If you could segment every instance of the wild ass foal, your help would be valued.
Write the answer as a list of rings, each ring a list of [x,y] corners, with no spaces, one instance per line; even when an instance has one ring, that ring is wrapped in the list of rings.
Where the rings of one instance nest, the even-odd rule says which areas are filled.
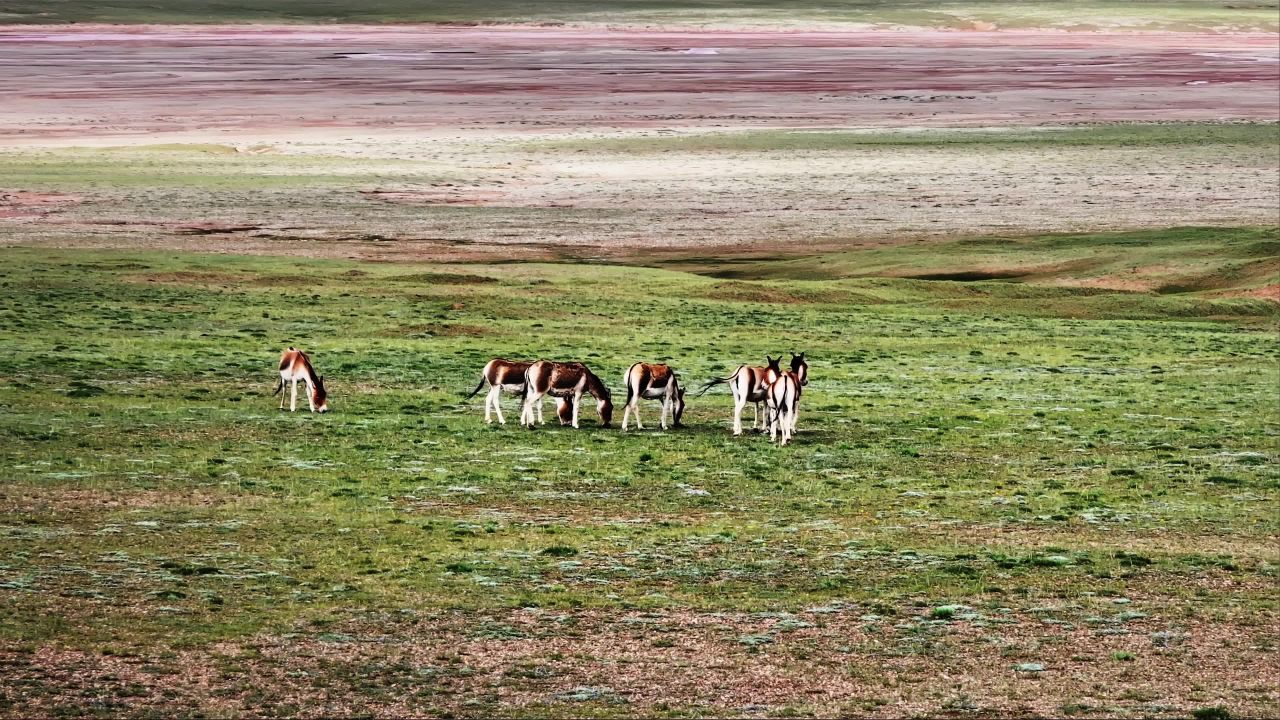
[[[485,423],[491,423],[491,411],[496,413],[499,424],[506,424],[500,405],[500,397],[503,392],[523,395],[525,388],[525,374],[532,362],[512,361],[501,358],[494,358],[484,366],[480,382],[467,398],[475,397],[487,382],[490,388],[485,400]],[[537,423],[543,423],[542,402],[536,405]]]
[[[624,382],[627,392],[627,396],[621,430],[627,430],[629,416],[634,413],[637,429],[643,429],[638,410],[640,399],[660,399],[662,403],[660,413],[660,426],[663,430],[667,429],[667,413],[671,412],[674,427],[680,427],[685,404],[684,400],[685,390],[680,387],[676,373],[664,364],[653,364],[637,362],[624,373]]]
[[[780,365],[781,357],[774,359],[766,355],[768,363],[767,367],[741,365],[731,375],[721,378],[714,378],[700,389],[698,396],[702,395],[712,387],[719,384],[729,384],[735,402],[733,434],[738,436],[742,434],[741,415],[747,402],[754,403],[753,430],[758,424],[761,430],[765,430],[764,417],[760,410],[760,404],[766,400],[766,389],[782,372]]]
[[[534,422],[534,408],[545,395],[569,399],[572,405],[571,426],[579,428],[579,411],[582,394],[589,394],[596,399],[598,412],[602,427],[609,427],[613,409],[610,392],[603,382],[583,364],[577,362],[563,363],[541,360],[531,364],[525,374],[525,386],[521,420],[523,425],[532,426]]]
[[[289,347],[282,355],[278,366],[280,379],[272,395],[280,394],[286,382],[291,383],[290,404],[290,411],[296,411],[297,381],[302,380],[306,385],[308,402],[311,412],[328,412],[327,395],[323,382],[323,376],[319,376],[315,371],[308,356],[302,351]],[[284,397],[282,394],[279,409],[284,410]]]

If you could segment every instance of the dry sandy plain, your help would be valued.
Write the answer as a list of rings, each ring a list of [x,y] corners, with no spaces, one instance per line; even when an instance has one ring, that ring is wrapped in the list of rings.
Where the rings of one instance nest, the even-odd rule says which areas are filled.
[[[652,31],[566,28],[313,26],[31,27],[0,28],[0,158],[11,180],[0,180],[0,243],[72,246],[155,247],[387,259],[459,260],[693,254],[794,253],[938,236],[1186,225],[1269,224],[1275,220],[1277,155],[1254,148],[1172,143],[1079,146],[1028,141],[1026,129],[1117,122],[1277,120],[1280,51],[1272,34],[997,32]],[[813,133],[834,129],[932,140],[860,144]],[[742,139],[704,149],[687,136],[738,133]]]

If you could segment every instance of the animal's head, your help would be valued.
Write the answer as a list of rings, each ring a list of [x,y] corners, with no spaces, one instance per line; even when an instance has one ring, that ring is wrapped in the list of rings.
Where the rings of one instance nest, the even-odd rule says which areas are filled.
[[[324,383],[324,376],[317,376],[316,381],[312,389],[312,399],[318,413],[323,413],[328,412],[327,393]]]
[[[597,409],[600,419],[601,427],[609,427],[611,423],[613,410],[613,405],[608,395],[597,399]]]
[[[683,426],[681,420],[685,407],[685,389],[681,387],[677,389],[674,400],[673,423],[674,428]]]
[[[607,386],[595,375],[591,373],[590,377],[595,381],[590,385],[594,386],[592,392],[597,401],[597,409],[600,419],[601,427],[609,427],[612,419],[613,408],[613,404],[611,400],[611,394]]]
[[[800,385],[807,385],[807,373],[808,365],[805,356],[805,351],[798,354],[791,353],[791,359],[790,370],[796,377]]]
[[[767,364],[768,363],[765,374],[765,383],[772,383],[775,379],[781,375],[782,371],[780,363],[782,359],[781,355],[775,359],[766,355]]]
[[[569,398],[561,397],[556,399],[557,415],[561,425],[568,425],[572,423],[573,409],[572,403]]]

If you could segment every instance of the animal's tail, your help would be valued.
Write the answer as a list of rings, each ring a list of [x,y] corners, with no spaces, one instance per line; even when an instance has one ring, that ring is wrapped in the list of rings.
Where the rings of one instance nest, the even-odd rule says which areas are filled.
[[[717,385],[729,383],[733,378],[732,374],[731,376],[721,378],[721,377],[714,378],[710,381],[702,386],[695,396],[695,397],[699,397],[705,394],[708,390]]]
[[[783,394],[782,402],[777,403],[772,416],[768,418],[765,428],[767,428],[780,419],[785,410],[794,412],[799,399],[798,382],[796,385],[797,391],[788,405],[785,391]],[[766,413],[768,412],[771,398],[766,395]]]
[[[284,386],[284,382],[283,377],[278,378],[278,383],[272,394],[272,396],[278,395],[282,390]]]
[[[466,396],[466,399],[469,399],[473,397],[478,394],[486,382],[486,378],[482,375],[479,383],[476,387],[470,394]]]

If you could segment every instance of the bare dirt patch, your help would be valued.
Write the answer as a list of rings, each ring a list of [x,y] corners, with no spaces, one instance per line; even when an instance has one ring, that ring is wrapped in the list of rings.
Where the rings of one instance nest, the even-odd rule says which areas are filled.
[[[0,219],[15,220],[45,218],[81,201],[81,197],[64,193],[11,190],[6,191],[0,190]]]
[[[16,488],[0,494],[0,512],[8,514],[74,514],[163,507],[210,507],[225,503],[227,499],[224,495],[192,489],[188,491],[128,490],[57,489],[47,488],[35,491]]]
[[[380,190],[362,191],[363,195],[371,199],[388,202],[415,205],[445,205],[482,206],[499,205],[506,197],[506,193],[466,188],[451,187],[428,191],[418,190]]]
[[[254,714],[270,703],[331,716],[351,713],[346,697],[361,691],[362,710],[378,716],[485,715],[497,708],[545,709],[558,714],[598,714],[603,708],[650,715],[669,705],[704,708],[718,716],[776,715],[799,707],[822,716],[849,715],[883,717],[963,711],[1014,716],[1059,716],[1071,708],[1110,715],[1134,713],[1160,717],[1183,717],[1199,707],[1220,706],[1243,716],[1265,715],[1280,698],[1266,648],[1276,639],[1274,624],[1246,625],[1182,617],[1141,616],[1098,626],[1068,622],[1046,625],[1043,614],[1017,611],[958,621],[930,621],[927,607],[867,608],[837,605],[798,613],[599,612],[528,609],[485,615],[407,613],[222,643],[161,658],[148,655],[104,656],[53,646],[2,652],[12,689],[28,710],[46,712],[63,705],[80,706],[107,691],[119,711],[138,712],[165,698],[169,706]],[[1105,597],[1096,604],[1098,613],[1114,608]]]

